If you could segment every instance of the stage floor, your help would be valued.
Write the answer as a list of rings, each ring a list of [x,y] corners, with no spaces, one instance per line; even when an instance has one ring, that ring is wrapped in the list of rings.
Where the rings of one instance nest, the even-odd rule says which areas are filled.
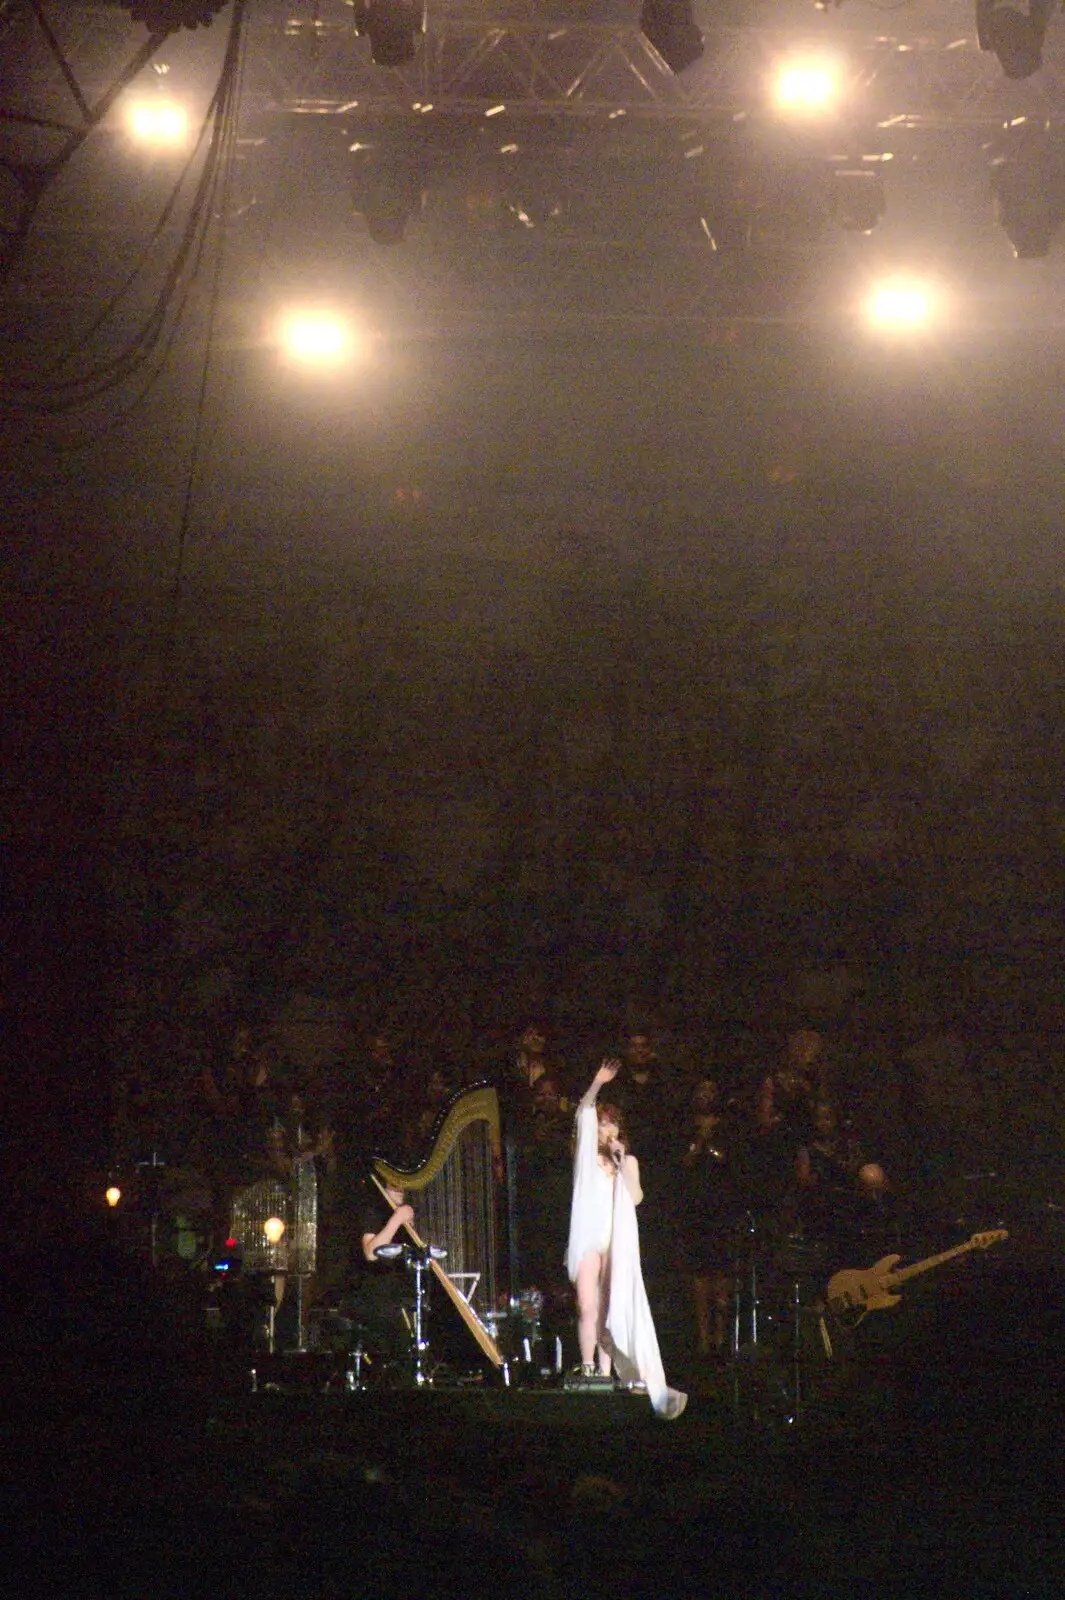
[[[933,1379],[903,1396],[900,1385],[851,1409],[812,1406],[791,1424],[777,1411],[734,1407],[725,1394],[695,1394],[679,1421],[660,1423],[643,1396],[495,1387],[324,1393],[296,1371],[287,1385],[251,1392],[186,1387],[179,1372],[150,1374],[115,1360],[108,1369],[64,1366],[52,1382],[5,1391],[5,1421],[24,1465],[7,1510],[29,1543],[33,1593],[155,1600],[203,1595],[211,1600],[366,1600],[376,1595],[485,1600],[698,1596],[807,1597],[862,1591],[904,1600],[944,1597],[1058,1600],[1065,1580],[1060,1540],[1060,1416],[1054,1396],[1037,1378],[1020,1388],[1013,1373],[996,1397],[978,1372],[944,1392]]]
[[[323,1356],[262,1357],[209,1345],[145,1297],[82,1294],[85,1313],[53,1327],[37,1315],[0,1352],[0,1384],[11,1486],[5,1509],[24,1561],[5,1568],[13,1592],[99,1600],[451,1600],[668,1600],[685,1596],[787,1600],[862,1593],[895,1600],[1059,1600],[1065,1588],[1061,1525],[1063,1299],[1058,1279],[1002,1273],[959,1297],[908,1298],[905,1316],[869,1318],[868,1335],[830,1362],[803,1358],[800,1406],[783,1352],[731,1366],[668,1364],[670,1380],[691,1392],[688,1408],[675,1423],[657,1421],[644,1395],[565,1392],[557,1382],[535,1388],[486,1372],[423,1390],[388,1385],[379,1370],[366,1392],[346,1393],[339,1368]]]

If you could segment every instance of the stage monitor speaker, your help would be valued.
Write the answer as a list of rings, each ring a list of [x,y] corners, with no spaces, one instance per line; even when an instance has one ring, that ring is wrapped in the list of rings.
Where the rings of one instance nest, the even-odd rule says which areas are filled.
[[[641,32],[676,75],[699,59],[703,53],[703,37],[693,18],[692,0],[643,0],[640,21]]]

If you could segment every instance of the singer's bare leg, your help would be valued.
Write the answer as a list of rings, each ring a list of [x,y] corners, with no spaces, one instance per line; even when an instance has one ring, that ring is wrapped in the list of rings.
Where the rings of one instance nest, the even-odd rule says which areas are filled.
[[[600,1256],[601,1266],[599,1282],[598,1351],[598,1368],[601,1375],[610,1376],[612,1364],[605,1325],[609,1304],[610,1254]]]
[[[597,1251],[588,1251],[580,1261],[575,1282],[578,1313],[578,1345],[582,1366],[594,1367],[599,1339],[600,1295],[600,1285],[603,1269],[603,1256]]]

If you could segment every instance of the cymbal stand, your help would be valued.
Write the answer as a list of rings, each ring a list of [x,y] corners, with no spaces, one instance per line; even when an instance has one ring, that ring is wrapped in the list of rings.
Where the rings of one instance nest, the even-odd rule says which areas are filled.
[[[730,1344],[730,1355],[732,1371],[732,1395],[734,1410],[740,1409],[740,1357],[745,1350],[752,1358],[757,1354],[759,1343],[759,1295],[757,1245],[757,1221],[752,1211],[746,1209],[743,1222],[737,1226],[737,1234],[746,1239],[747,1256],[744,1261],[742,1238],[737,1236],[733,1293],[733,1314]],[[744,1302],[746,1298],[750,1340],[744,1345]]]
[[[801,1362],[801,1323],[802,1313],[800,1280],[796,1275],[792,1282],[792,1375],[790,1415],[785,1420],[790,1424],[796,1424],[800,1421],[803,1405],[803,1396]]]
[[[742,1259],[742,1246],[737,1242],[735,1262],[733,1305],[732,1355],[737,1354],[742,1346],[744,1289],[746,1293],[750,1346],[757,1346],[759,1341],[759,1299],[757,1253],[757,1221],[750,1211],[744,1213],[744,1222],[740,1225],[747,1242],[746,1260]]]

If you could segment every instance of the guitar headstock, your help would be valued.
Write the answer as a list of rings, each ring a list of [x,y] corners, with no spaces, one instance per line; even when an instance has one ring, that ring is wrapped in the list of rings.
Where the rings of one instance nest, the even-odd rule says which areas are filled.
[[[972,1235],[969,1245],[975,1250],[987,1249],[994,1244],[1008,1238],[1008,1230],[998,1229]]]

